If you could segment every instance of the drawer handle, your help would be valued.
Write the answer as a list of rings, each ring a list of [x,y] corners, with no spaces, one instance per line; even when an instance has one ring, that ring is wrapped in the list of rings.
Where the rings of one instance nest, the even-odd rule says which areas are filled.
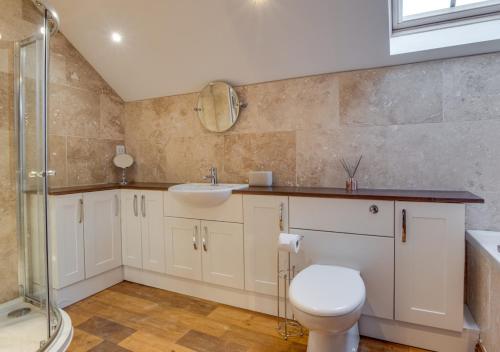
[[[402,212],[402,242],[405,243],[406,243],[407,239],[407,232],[406,209],[403,209]]]
[[[198,249],[197,241],[198,235],[198,227],[199,226],[195,225],[195,234],[194,234],[192,239],[193,243],[193,247],[195,251],[196,250]]]
[[[134,195],[133,208],[134,216],[138,217],[138,196],[136,195]]]
[[[373,206],[372,204],[369,208],[370,213],[375,214],[376,214],[380,211],[379,210],[378,206],[374,204]]]
[[[203,235],[202,242],[203,249],[206,253],[208,251],[207,240],[206,238],[208,238],[208,227],[206,226],[204,227],[205,235],[204,237]]]
[[[284,223],[283,219],[284,209],[284,204],[282,203],[280,203],[279,218],[279,225],[280,231],[283,231],[284,229]]]

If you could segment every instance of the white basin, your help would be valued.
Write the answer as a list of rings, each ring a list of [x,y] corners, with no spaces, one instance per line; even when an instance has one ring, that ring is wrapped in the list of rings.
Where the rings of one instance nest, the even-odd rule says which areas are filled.
[[[183,184],[172,186],[168,190],[174,197],[181,201],[197,207],[210,207],[218,205],[222,203],[228,199],[232,193],[233,190],[236,190],[248,188],[248,184],[215,184],[215,185],[203,183],[190,183],[188,184]]]

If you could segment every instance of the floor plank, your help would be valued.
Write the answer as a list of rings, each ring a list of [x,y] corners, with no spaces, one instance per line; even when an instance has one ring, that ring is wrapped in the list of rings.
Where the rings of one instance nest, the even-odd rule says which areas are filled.
[[[219,352],[305,352],[307,347],[307,333],[302,337],[283,340],[276,331],[276,322],[275,317],[187,296],[129,282],[123,282],[66,308],[75,327],[75,333],[69,352],[122,352],[126,351],[139,352]],[[359,352],[421,352],[425,350],[362,337]]]

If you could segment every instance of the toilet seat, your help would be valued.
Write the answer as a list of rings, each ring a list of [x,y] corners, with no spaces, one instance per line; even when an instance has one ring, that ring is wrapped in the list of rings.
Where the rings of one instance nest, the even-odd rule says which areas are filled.
[[[365,300],[365,287],[362,279],[358,271],[349,268],[327,265],[311,265],[299,273],[292,281],[289,292],[291,303],[298,309],[311,315],[325,317],[334,317],[348,314],[356,310]]]

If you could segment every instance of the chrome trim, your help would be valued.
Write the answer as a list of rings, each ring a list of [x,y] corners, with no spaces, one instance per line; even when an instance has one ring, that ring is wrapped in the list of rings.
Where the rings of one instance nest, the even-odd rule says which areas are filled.
[[[133,203],[133,208],[134,216],[137,217],[138,215],[138,197],[135,193]]]
[[[280,203],[279,216],[279,227],[280,231],[283,231],[284,229],[284,203],[282,202]]]
[[[193,246],[194,250],[197,250],[198,248],[198,240],[199,234],[198,225],[196,225],[194,226],[195,230],[195,233],[192,240],[193,242]]]
[[[83,223],[84,217],[84,205],[83,200],[81,197],[79,200],[79,223]]]
[[[141,208],[142,216],[145,217],[146,217],[146,208],[145,195],[141,195]]]
[[[117,217],[119,214],[119,199],[117,194],[114,195],[115,201],[115,216]]]
[[[45,253],[46,275],[47,282],[46,287],[47,291],[46,295],[47,303],[46,302],[47,315],[48,343],[51,339],[52,335],[51,330],[52,310],[51,293],[52,295],[51,274],[50,245],[48,210],[48,191],[49,187],[48,178],[45,171],[49,169],[48,146],[48,128],[47,123],[49,110],[48,105],[49,101],[48,96],[49,87],[50,49],[50,35],[44,35],[44,70],[43,95],[44,102],[42,120],[42,131],[44,135],[44,153],[43,157],[44,161],[43,166],[44,177],[43,182],[45,229]],[[44,24],[45,32],[49,27],[49,20],[48,15],[49,11],[45,8],[44,15]],[[58,325],[60,325],[61,321],[58,321]]]
[[[58,31],[60,27],[60,19],[57,13],[54,8],[54,7],[49,4],[44,0],[32,0],[32,2],[36,8],[46,16],[48,21],[51,36],[55,35]]]
[[[208,247],[207,242],[208,242],[206,238],[208,238],[209,234],[208,233],[208,227],[206,226],[204,226],[205,236],[203,236],[202,241],[202,245],[205,252],[209,251],[208,250]]]

